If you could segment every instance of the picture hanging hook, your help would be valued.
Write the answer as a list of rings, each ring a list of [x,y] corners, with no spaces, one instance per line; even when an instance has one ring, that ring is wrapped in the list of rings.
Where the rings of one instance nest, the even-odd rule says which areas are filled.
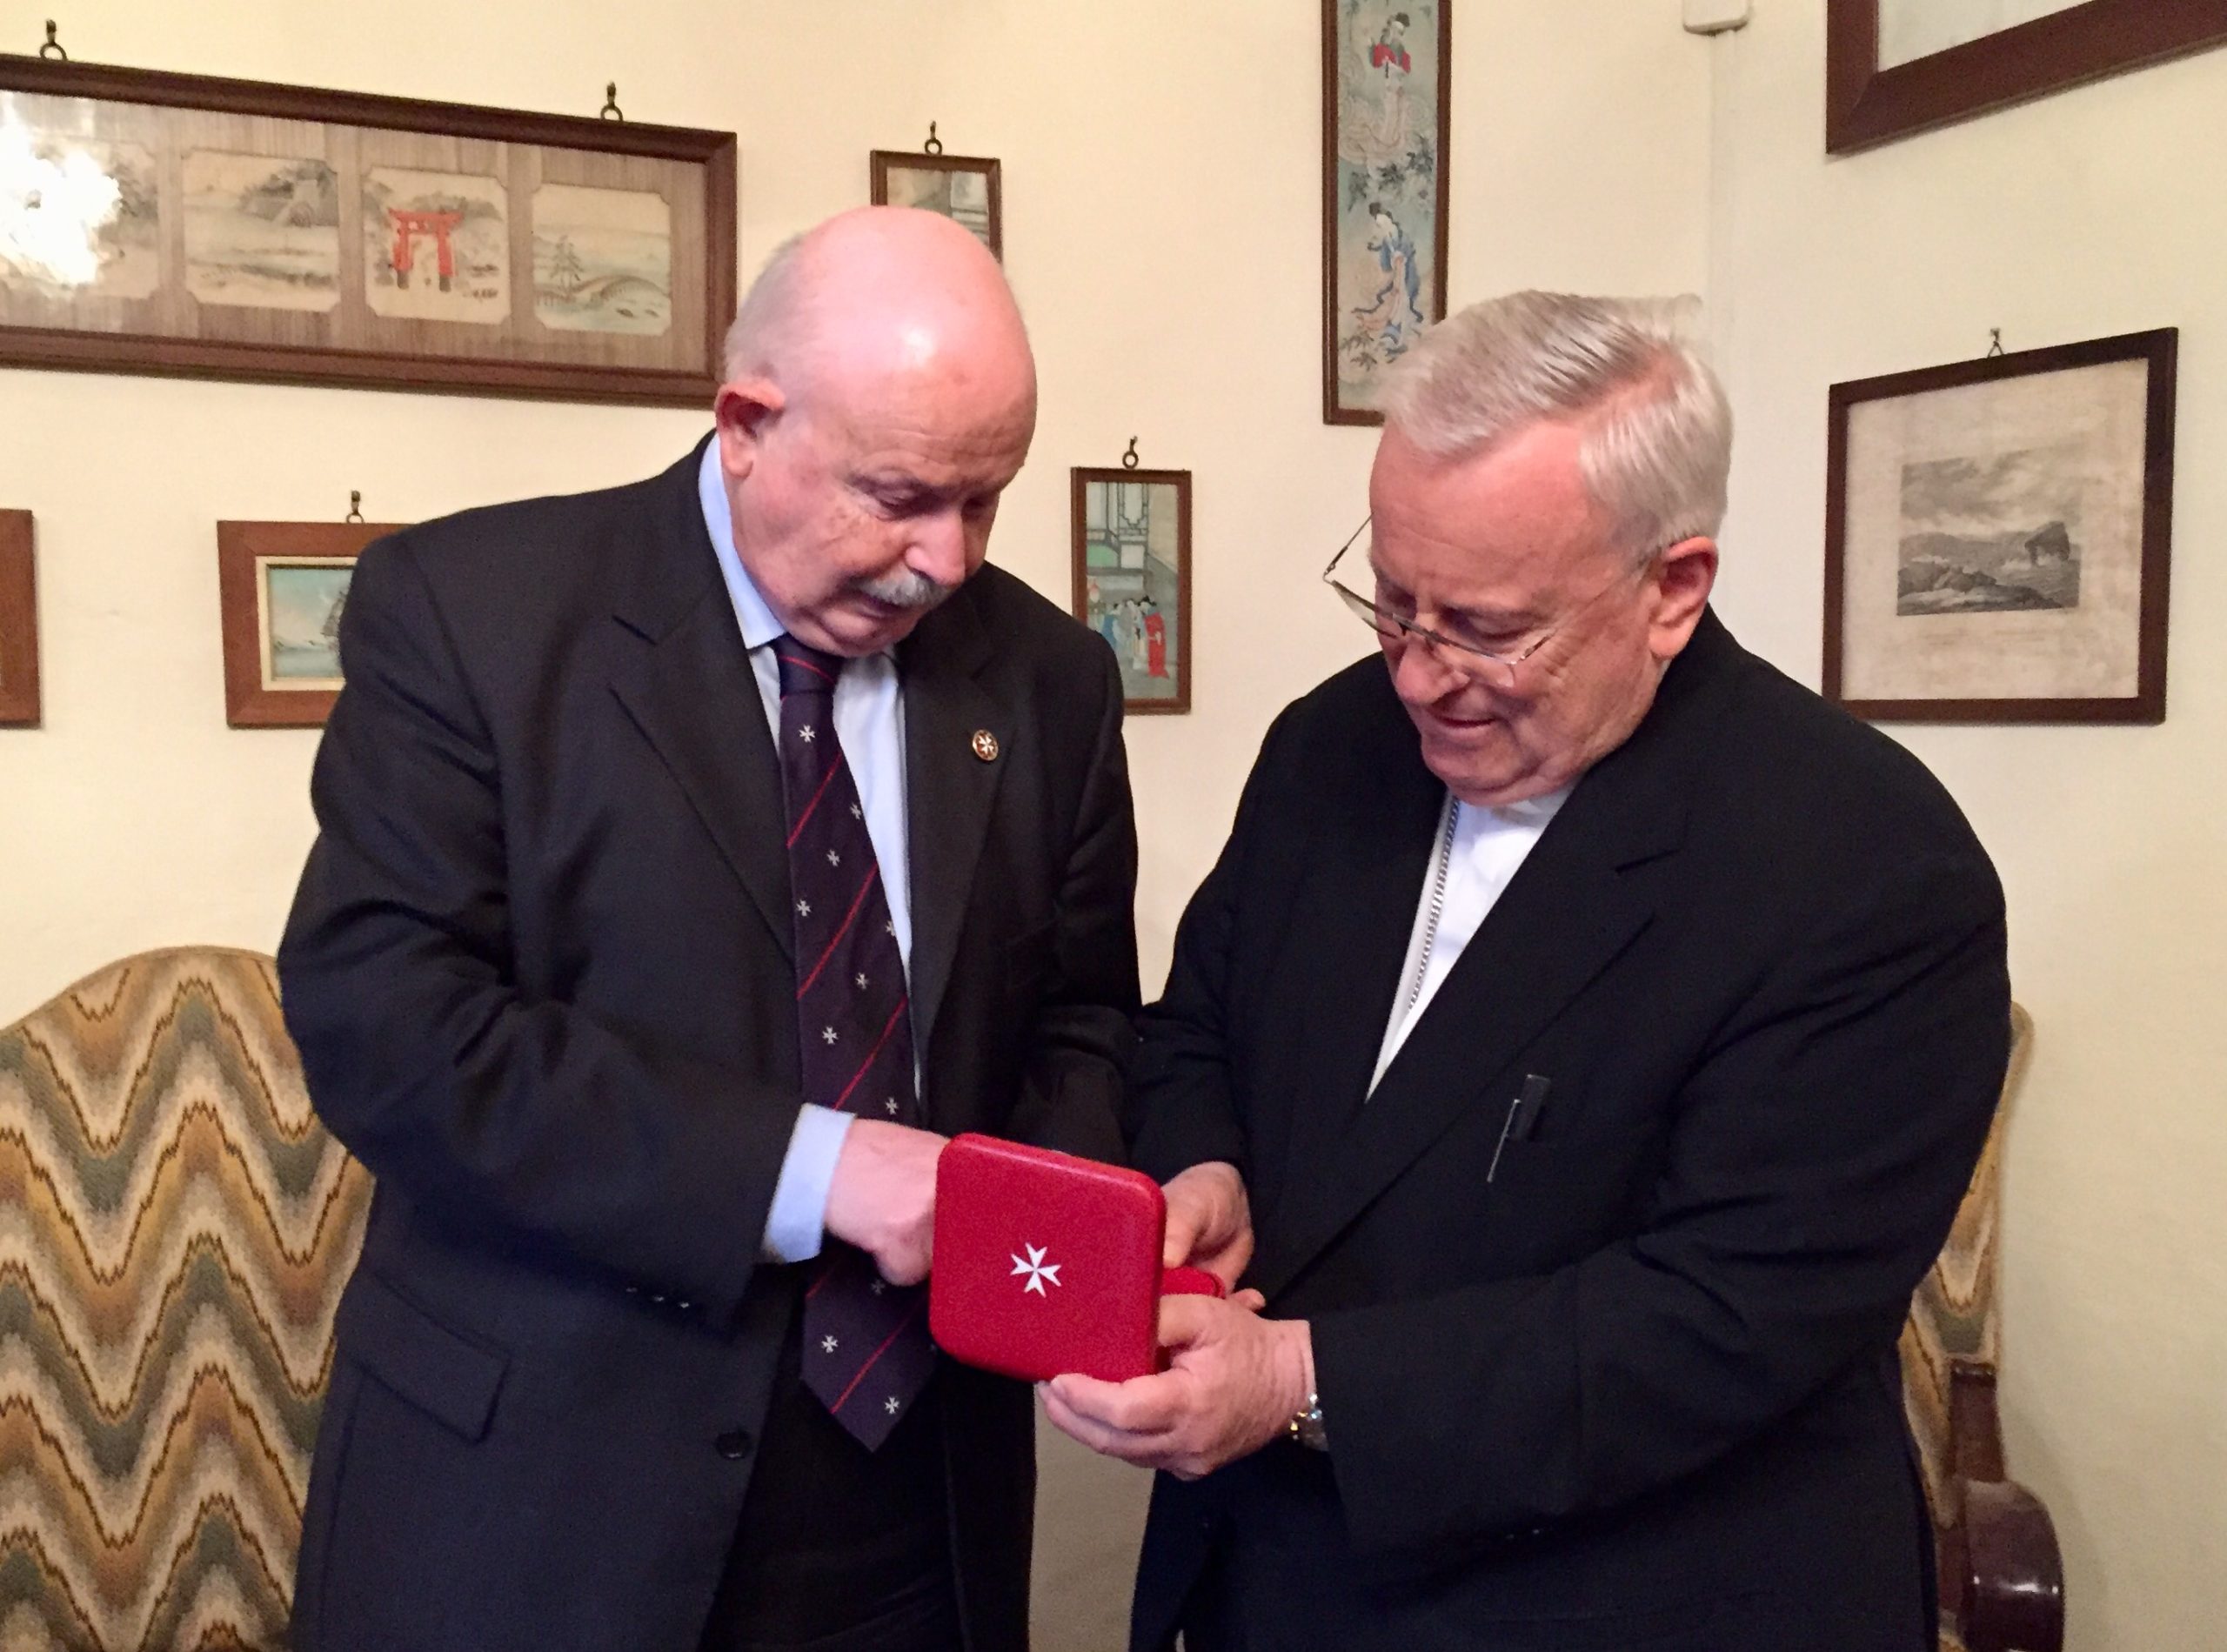
[[[344,521],[350,523],[363,523],[364,519],[360,510],[361,496],[360,491],[351,490],[350,494],[351,508]]]
[[[1990,346],[1985,354],[1988,358],[2001,357],[2005,354],[2002,342],[2002,328],[1990,328]]]
[[[1137,451],[1137,438],[1134,437],[1130,439],[1127,451],[1122,457],[1121,465],[1125,470],[1133,471],[1138,468],[1140,461]]]
[[[929,136],[924,146],[924,152],[932,156],[941,155],[944,151],[944,146],[937,135],[937,123],[932,121],[929,129]]]
[[[600,118],[624,122],[626,118],[616,101],[616,84],[614,80],[606,85],[606,102],[599,112]]]
[[[69,53],[57,43],[57,23],[50,19],[45,21],[46,41],[39,49],[38,56],[43,59],[69,61]]]

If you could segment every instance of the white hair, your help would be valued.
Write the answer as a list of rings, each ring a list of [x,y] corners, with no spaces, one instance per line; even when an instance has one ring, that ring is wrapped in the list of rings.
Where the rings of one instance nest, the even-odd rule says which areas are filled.
[[[780,244],[770,256],[750,286],[726,336],[722,375],[728,381],[770,371],[775,365],[777,351],[786,354],[799,342],[796,336],[805,319],[799,253],[807,236],[800,232]]]
[[[1450,459],[1469,455],[1537,422],[1565,420],[1583,426],[1580,463],[1588,493],[1610,518],[1620,544],[1642,560],[1687,538],[1715,536],[1725,513],[1732,433],[1731,411],[1722,385],[1687,335],[1699,301],[1610,298],[1525,291],[1471,305],[1428,330],[1388,374],[1382,399],[1388,425],[1430,456]]]

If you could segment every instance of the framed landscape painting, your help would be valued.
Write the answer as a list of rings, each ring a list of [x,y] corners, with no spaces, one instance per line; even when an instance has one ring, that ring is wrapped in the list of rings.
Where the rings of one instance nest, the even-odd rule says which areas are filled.
[[[1126,710],[1132,713],[1182,713],[1191,710],[1191,672],[1194,656],[1191,585],[1191,473],[1184,471],[1077,468],[1072,471],[1073,612],[1110,645],[1120,670]]]
[[[730,134],[0,56],[0,364],[708,407],[735,298],[735,138]]]
[[[1327,424],[1381,424],[1375,393],[1382,374],[1446,309],[1451,0],[1323,0],[1323,396]]]
[[[1886,721],[2158,723],[2164,719],[2177,334],[2165,329],[1834,385],[1830,395],[1823,692],[1860,716]]]
[[[21,510],[0,510],[0,727],[32,727],[40,723],[41,709],[32,515]]]
[[[217,523],[223,645],[228,723],[233,727],[298,727],[323,726],[343,685],[338,635],[358,554],[375,538],[398,529],[385,524],[230,521]]]
[[[2227,41],[2227,0],[1828,0],[1828,150],[1850,151]]]

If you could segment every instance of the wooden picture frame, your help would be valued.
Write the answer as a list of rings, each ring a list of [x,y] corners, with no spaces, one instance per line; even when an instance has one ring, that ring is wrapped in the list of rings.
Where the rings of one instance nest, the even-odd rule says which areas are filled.
[[[1375,381],[1428,325],[1444,318],[1447,305],[1452,0],[1322,0],[1322,282],[1323,419],[1328,425],[1381,425],[1383,417],[1373,400]]]
[[[0,727],[37,727],[42,717],[36,587],[33,517],[26,510],[0,510]]]
[[[1071,472],[1072,578],[1071,612],[1108,642],[1120,667],[1126,711],[1133,714],[1178,714],[1189,712],[1196,647],[1192,591],[1192,472],[1122,467],[1075,467]]]
[[[2090,0],[1905,60],[1883,49],[1883,6],[1919,4],[1921,0],[1827,0],[1827,150],[1849,153],[2063,89],[2227,42],[2227,0]]]
[[[0,129],[14,127],[22,160],[52,174],[43,264],[0,263],[0,365],[708,408],[736,296],[734,135],[0,55]]]
[[[1001,163],[996,158],[947,155],[938,149],[931,151],[870,151],[870,200],[873,204],[921,207],[953,219],[975,234],[1001,262],[1003,257]]]
[[[2165,716],[2177,333],[2168,328],[1836,385],[1830,393],[1822,681],[1825,696],[1874,721],[2158,724]]]
[[[217,525],[219,585],[227,721],[236,728],[322,727],[341,687],[336,627],[355,560],[365,545],[401,525],[343,522],[220,521]],[[274,573],[296,576],[275,586]]]

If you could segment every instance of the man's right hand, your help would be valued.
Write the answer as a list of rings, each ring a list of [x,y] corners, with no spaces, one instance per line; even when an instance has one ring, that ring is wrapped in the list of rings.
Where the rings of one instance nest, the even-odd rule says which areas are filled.
[[[935,1133],[873,1120],[859,1120],[848,1128],[830,1182],[824,1223],[827,1234],[870,1254],[884,1278],[900,1286],[916,1285],[928,1275],[931,1265],[937,1163],[947,1139]]]
[[[1246,1189],[1234,1165],[1214,1160],[1184,1170],[1165,1185],[1167,1212],[1162,1267],[1190,1266],[1209,1272],[1221,1280],[1226,1290],[1234,1290],[1254,1251],[1254,1237]]]

